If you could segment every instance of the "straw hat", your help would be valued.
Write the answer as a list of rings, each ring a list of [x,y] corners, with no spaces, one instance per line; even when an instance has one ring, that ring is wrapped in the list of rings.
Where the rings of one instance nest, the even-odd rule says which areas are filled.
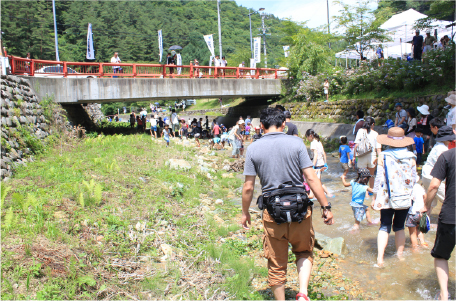
[[[418,107],[417,106],[417,110],[423,115],[428,115],[430,114],[429,110],[429,106],[425,105],[423,105]]]
[[[454,94],[449,95],[446,99],[445,97],[445,101],[449,103],[449,104],[456,105],[456,95]]]
[[[377,141],[381,144],[399,148],[401,147],[405,147],[414,144],[414,142],[413,138],[405,137],[405,134],[403,129],[399,127],[393,127],[388,130],[388,133],[385,135],[381,135],[377,136]]]

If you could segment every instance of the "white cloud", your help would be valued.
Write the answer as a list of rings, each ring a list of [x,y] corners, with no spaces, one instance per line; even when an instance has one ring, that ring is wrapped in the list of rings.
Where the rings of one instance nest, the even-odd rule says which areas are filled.
[[[307,21],[307,27],[314,28],[321,26],[325,26],[327,23],[327,1],[323,0],[300,0],[302,1],[294,0],[236,0],[237,4],[248,8],[252,8],[257,10],[261,7],[265,7],[265,12],[273,14],[280,18],[290,18],[294,21],[301,22]],[[332,24],[332,16],[339,15],[340,6],[333,3],[333,0],[329,0],[329,5],[330,23]],[[342,2],[352,5],[356,4],[357,0],[345,0]],[[371,8],[374,9],[377,7],[376,1],[372,1]],[[333,28],[333,24],[331,26],[331,31]]]

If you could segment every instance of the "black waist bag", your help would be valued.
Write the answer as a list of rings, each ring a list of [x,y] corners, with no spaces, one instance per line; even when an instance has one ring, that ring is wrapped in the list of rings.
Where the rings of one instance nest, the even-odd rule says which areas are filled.
[[[257,201],[258,206],[260,210],[267,209],[269,214],[277,224],[296,222],[300,223],[306,218],[308,206],[314,203],[308,199],[307,193],[304,187],[298,187],[294,186],[290,187],[283,187],[283,183],[278,189],[260,195]]]

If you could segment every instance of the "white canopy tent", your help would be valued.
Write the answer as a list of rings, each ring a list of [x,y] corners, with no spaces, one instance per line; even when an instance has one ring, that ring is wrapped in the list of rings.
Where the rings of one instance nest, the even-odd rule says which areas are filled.
[[[417,20],[428,17],[427,16],[413,9],[410,9],[401,13],[394,15],[390,19],[380,26],[380,28],[385,30],[389,33],[392,40],[391,42],[381,43],[374,43],[377,44],[381,44],[383,49],[384,57],[399,58],[404,54],[411,53],[411,41],[415,33],[414,25]],[[431,23],[432,29],[431,35],[434,35],[434,29],[437,29],[438,39],[439,39],[445,35],[451,36],[451,28],[445,28],[445,26],[452,23],[448,21],[435,21]],[[359,53],[353,50],[348,51],[346,50],[335,54],[336,59],[360,59]],[[376,51],[371,50],[363,54],[369,59],[376,59]],[[424,32],[420,33],[424,36]]]
[[[410,43],[415,33],[414,25],[417,20],[428,17],[427,16],[413,9],[408,10],[393,16],[390,19],[380,26],[380,28],[386,30],[394,41],[384,43],[384,51],[385,57],[400,57],[403,53],[411,53],[411,46],[404,45],[404,43]],[[448,29],[444,27],[452,22],[447,21],[435,21],[431,23],[432,28],[431,35],[435,34],[433,29],[437,29],[438,37],[443,37],[443,33],[447,34]],[[385,49],[387,49],[387,54],[386,56]],[[424,31],[420,34],[424,35]]]

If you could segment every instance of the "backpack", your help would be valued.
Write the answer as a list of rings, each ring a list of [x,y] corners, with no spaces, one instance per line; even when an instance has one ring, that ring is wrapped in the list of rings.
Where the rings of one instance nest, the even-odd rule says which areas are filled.
[[[367,130],[363,130],[362,133],[361,141],[359,142],[357,147],[356,150],[356,156],[360,157],[372,152],[373,151],[373,147],[367,135]]]
[[[383,163],[384,167],[388,197],[391,208],[396,210],[407,209],[412,206],[412,195],[413,187],[415,184],[415,179],[412,175],[413,159],[405,159],[401,160],[390,156],[384,155]]]

